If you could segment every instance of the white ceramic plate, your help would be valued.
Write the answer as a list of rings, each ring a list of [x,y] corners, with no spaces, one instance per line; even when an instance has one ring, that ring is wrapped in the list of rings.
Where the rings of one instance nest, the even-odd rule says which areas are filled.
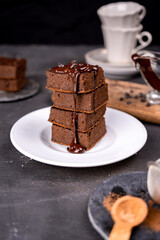
[[[103,48],[100,49],[97,49],[90,51],[85,54],[85,58],[86,62],[90,64],[97,65],[101,66],[103,69],[106,77],[116,79],[126,79],[138,73],[138,71],[135,67],[134,61],[127,64],[121,65],[116,64],[112,64],[107,61],[107,50]]]
[[[67,167],[91,167],[105,165],[117,162],[126,158],[127,158],[136,153],[143,147],[146,141],[147,137],[147,133],[145,128],[140,121],[126,113],[114,109],[108,108],[105,116],[107,128],[107,133],[91,150],[86,152],[83,154],[72,154],[67,151],[67,147],[56,143],[51,142],[51,124],[47,120],[49,116],[50,108],[48,107],[30,113],[26,115],[17,121],[14,125],[11,130],[10,137],[12,142],[16,149],[25,155],[35,160],[48,164]]]

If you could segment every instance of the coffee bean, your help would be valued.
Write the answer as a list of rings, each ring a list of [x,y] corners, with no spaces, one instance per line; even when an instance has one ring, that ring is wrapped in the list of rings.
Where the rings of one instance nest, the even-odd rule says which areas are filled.
[[[119,100],[122,101],[125,99],[122,97],[120,97]]]
[[[141,101],[142,102],[146,102],[146,98],[142,98]]]
[[[126,99],[131,98],[131,95],[130,94],[126,92],[124,95],[124,96]]]
[[[129,101],[125,102],[128,104],[131,104],[131,102]]]
[[[141,91],[138,95],[138,97],[146,98],[145,97],[145,93],[144,95]]]
[[[139,97],[136,95],[134,95],[134,99],[137,99]]]
[[[148,101],[146,104],[147,107],[151,106],[151,105]]]

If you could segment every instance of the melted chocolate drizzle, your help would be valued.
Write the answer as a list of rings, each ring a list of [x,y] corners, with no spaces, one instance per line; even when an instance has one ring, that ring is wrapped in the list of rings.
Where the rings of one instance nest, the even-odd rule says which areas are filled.
[[[138,63],[140,66],[140,68],[144,76],[153,89],[158,90],[156,91],[160,91],[160,79],[157,74],[153,71],[151,64],[151,61],[149,55],[148,57],[146,56],[135,54],[132,55],[133,62],[134,60],[136,67]],[[158,58],[154,58],[155,60]]]
[[[76,109],[77,100],[77,96],[79,92],[79,78],[81,73],[89,72],[94,71],[94,82],[93,101],[93,106],[95,111],[95,94],[96,82],[96,78],[98,70],[98,66],[91,65],[83,63],[79,63],[79,65],[74,59],[72,62],[67,65],[59,64],[58,63],[58,67],[55,67],[51,69],[52,72],[61,73],[67,73],[71,76],[73,84],[73,88],[74,106],[74,110],[73,114],[72,119],[71,129],[74,134],[74,137],[70,145],[67,149],[69,152],[74,153],[81,153],[85,152],[85,147],[79,144],[78,139],[77,127],[78,119],[78,115]]]

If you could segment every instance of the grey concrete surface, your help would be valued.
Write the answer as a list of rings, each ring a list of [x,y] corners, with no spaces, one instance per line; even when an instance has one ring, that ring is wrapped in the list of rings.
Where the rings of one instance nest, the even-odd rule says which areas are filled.
[[[94,168],[76,169],[51,166],[39,163],[26,157],[15,149],[11,143],[9,136],[12,125],[20,118],[31,111],[51,105],[50,92],[45,87],[45,71],[60,62],[66,63],[74,59],[78,61],[84,61],[84,54],[89,50],[96,48],[98,46],[65,46],[39,46],[34,45],[30,46],[0,46],[0,55],[9,56],[19,56],[27,58],[28,62],[28,66],[27,75],[32,77],[40,82],[41,88],[38,94],[30,98],[15,102],[9,103],[0,103],[0,240],[64,240],[100,240],[102,239],[92,227],[88,219],[87,212],[88,199],[94,188],[96,188],[102,181],[107,179],[111,176],[126,172],[147,170],[147,162],[153,160],[153,161],[160,157],[160,126],[155,124],[148,123],[144,123],[148,133],[148,139],[146,145],[135,155],[121,162],[106,166]],[[142,82],[140,75],[130,80],[138,82]]]

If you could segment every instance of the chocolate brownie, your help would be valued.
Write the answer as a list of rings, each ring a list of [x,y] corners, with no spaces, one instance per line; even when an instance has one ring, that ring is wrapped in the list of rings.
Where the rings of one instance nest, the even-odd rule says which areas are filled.
[[[0,79],[23,79],[25,78],[26,64],[26,60],[24,59],[8,58],[4,57],[0,57]]]
[[[52,90],[66,92],[73,92],[74,90],[74,86],[72,76],[71,74],[63,72],[64,73],[59,73],[58,71],[60,71],[61,67],[57,67],[57,68],[53,68],[49,70],[46,72],[47,80],[47,88]],[[97,67],[97,71],[95,76],[95,70],[91,68],[89,72],[81,72],[79,77],[78,84],[77,89],[78,87],[78,92],[82,92],[80,93],[92,91],[96,88],[100,86],[105,83],[104,74],[103,70],[101,67]],[[80,65],[84,66],[92,66],[94,65],[82,64]],[[64,68],[69,68],[70,64],[66,65],[65,64]],[[56,72],[55,69],[57,70]]]
[[[95,108],[96,109],[103,105],[108,99],[108,86],[106,83],[92,92],[80,94],[77,94],[76,107],[76,111],[79,112],[93,112]],[[52,96],[52,100],[54,104],[53,106],[59,108],[68,110],[73,111],[75,110],[75,107],[74,94],[61,92],[54,92],[54,94]]]
[[[105,110],[101,111],[105,104],[108,99],[108,85],[104,81],[104,74],[102,69],[96,65],[91,65],[83,63],[78,63],[73,60],[70,64],[66,65],[61,64],[53,68],[47,72],[47,88],[54,90],[52,97],[54,103],[53,108],[54,113],[52,116],[52,109],[51,112],[51,120],[53,121],[52,130],[52,141],[62,144],[70,145],[67,149],[70,153],[83,153],[86,149],[90,149],[106,132],[105,125],[105,121],[103,117]],[[101,112],[98,117],[97,111]],[[91,114],[89,118],[89,114]]]
[[[98,122],[100,121],[105,113],[106,108],[106,104],[105,104],[97,110],[92,113],[77,113],[77,131],[84,131],[84,132],[88,130]],[[50,113],[49,120],[50,122],[67,128],[71,128],[73,115],[73,112],[66,110],[58,109],[54,107],[52,107]]]
[[[0,90],[13,92],[16,91],[20,90],[26,83],[26,79],[24,78],[25,79],[14,80],[4,79],[0,79]]]
[[[91,129],[88,131],[84,133],[85,132],[78,132],[78,140],[79,144],[86,148],[86,150],[88,150],[92,148],[105,134],[106,133],[105,120],[103,117],[100,122]],[[69,146],[71,143],[74,137],[74,133],[72,130],[56,125],[53,124],[52,127],[52,141],[60,144]]]

